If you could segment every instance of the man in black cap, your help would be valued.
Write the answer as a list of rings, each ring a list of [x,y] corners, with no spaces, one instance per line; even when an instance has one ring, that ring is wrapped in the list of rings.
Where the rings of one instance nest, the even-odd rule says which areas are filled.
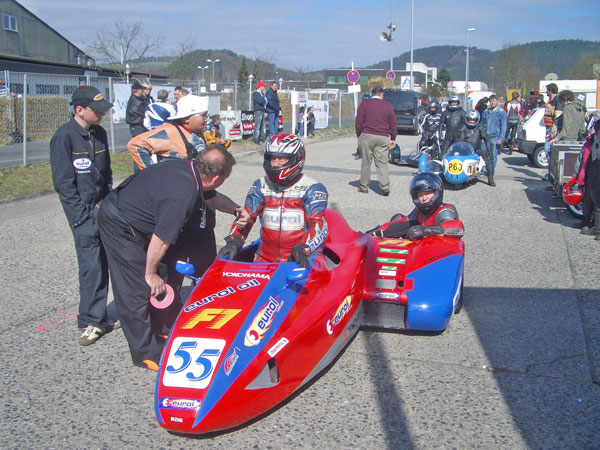
[[[130,127],[131,135],[134,137],[147,131],[143,125],[146,107],[148,103],[147,97],[144,94],[144,87],[138,80],[133,80],[131,87],[131,95],[128,101],[126,109],[126,122]]]
[[[106,131],[99,125],[104,115],[112,106],[95,87],[85,86],[76,89],[72,96],[73,118],[56,131],[50,142],[50,160],[54,187],[57,192],[73,234],[79,269],[80,299],[78,319],[78,326],[83,333],[79,339],[79,344],[86,346],[95,342],[108,330],[116,327],[108,323],[107,312],[108,270],[105,252],[101,242],[96,218],[99,204],[112,188],[112,173]]]

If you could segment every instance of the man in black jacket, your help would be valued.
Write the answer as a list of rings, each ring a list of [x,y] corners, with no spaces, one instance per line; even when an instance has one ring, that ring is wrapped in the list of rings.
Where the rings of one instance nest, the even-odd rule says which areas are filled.
[[[74,114],[71,120],[56,131],[50,142],[50,159],[53,181],[74,237],[79,269],[80,298],[78,324],[83,333],[79,339],[79,344],[85,346],[94,343],[110,328],[107,317],[108,270],[105,252],[101,242],[96,218],[99,204],[112,188],[112,173],[106,131],[99,125],[104,115],[112,106],[95,87],[88,86],[77,88],[72,96],[71,104],[74,108]]]
[[[279,98],[277,92],[277,82],[272,82],[271,86],[266,95],[267,100],[266,111],[268,115],[269,131],[270,138],[279,132],[279,119],[280,103]]]
[[[444,138],[441,145],[442,149],[441,152],[443,157],[451,144],[460,140],[461,129],[465,127],[465,113],[460,104],[460,97],[457,95],[452,95],[449,99],[447,109],[442,113],[440,125],[440,131],[445,131]]]
[[[486,170],[488,178],[488,184],[493,187],[496,186],[493,176],[494,171],[493,160],[493,151],[492,142],[489,137],[485,128],[480,122],[480,113],[476,110],[470,110],[465,117],[465,126],[460,131],[459,140],[466,142],[472,145],[475,151],[484,161],[486,165]],[[487,151],[483,149],[482,142],[485,142]]]
[[[134,137],[147,131],[143,125],[146,107],[148,103],[147,97],[143,95],[144,87],[136,80],[134,80],[131,87],[131,95],[128,101],[126,109],[126,122],[130,127],[131,135]]]
[[[254,126],[253,139],[256,144],[260,144],[266,140],[265,131],[265,118],[267,102],[267,99],[264,92],[266,84],[260,80],[257,84],[257,88],[252,97],[253,102],[254,122]]]

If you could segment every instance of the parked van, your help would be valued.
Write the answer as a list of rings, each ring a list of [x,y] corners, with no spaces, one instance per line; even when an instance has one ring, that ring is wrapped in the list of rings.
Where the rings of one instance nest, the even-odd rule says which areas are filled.
[[[546,129],[544,125],[544,107],[540,107],[535,109],[518,127],[516,142],[518,151],[525,154],[534,165],[539,168],[547,168],[549,163],[544,147],[545,143]]]
[[[384,94],[383,99],[389,102],[393,107],[396,115],[397,131],[408,131],[418,135],[420,122],[427,112],[427,106],[428,98],[426,93],[420,92],[400,90],[390,89],[384,89]]]

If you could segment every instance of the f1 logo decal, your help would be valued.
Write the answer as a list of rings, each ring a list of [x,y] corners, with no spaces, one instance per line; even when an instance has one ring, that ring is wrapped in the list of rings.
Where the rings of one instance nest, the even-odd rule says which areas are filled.
[[[206,328],[211,329],[219,329],[221,328],[241,311],[241,309],[232,309],[210,308],[203,308],[181,327],[181,329],[193,329],[199,322],[208,322]]]

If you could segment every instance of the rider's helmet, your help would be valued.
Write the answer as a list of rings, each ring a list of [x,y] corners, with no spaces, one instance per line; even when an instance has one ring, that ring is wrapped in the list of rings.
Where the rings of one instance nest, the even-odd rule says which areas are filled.
[[[284,133],[280,133],[275,135],[266,142],[263,147],[264,161],[263,166],[268,177],[276,186],[283,187],[290,186],[301,177],[305,159],[305,148],[301,139],[293,134]],[[279,157],[288,158],[288,160],[282,167],[271,167],[271,157]]]
[[[439,102],[437,100],[433,100],[429,102],[428,109],[431,114],[437,114],[440,106]]]
[[[432,172],[421,172],[414,177],[411,183],[410,192],[413,202],[418,210],[422,213],[428,215],[436,211],[442,203],[443,199],[443,182],[439,176]],[[421,203],[418,198],[418,193],[429,191],[433,191],[434,195],[427,203]]]
[[[459,96],[455,94],[449,97],[448,104],[447,110],[448,108],[450,111],[454,111],[459,109],[460,107],[461,100]]]
[[[572,178],[563,188],[563,193],[562,197],[565,203],[572,206],[577,205],[583,202],[584,193],[580,186],[576,184],[576,178]]]
[[[476,110],[473,109],[468,112],[465,116],[465,125],[469,128],[475,128],[480,121],[480,113]]]

